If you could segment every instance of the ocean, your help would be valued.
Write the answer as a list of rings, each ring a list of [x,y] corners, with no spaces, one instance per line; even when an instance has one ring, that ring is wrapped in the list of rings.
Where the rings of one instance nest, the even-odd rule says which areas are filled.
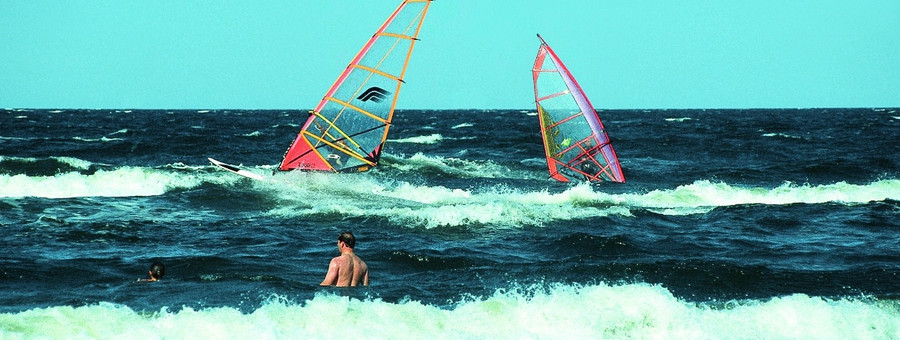
[[[535,109],[518,110],[398,110],[380,165],[368,173],[336,174],[295,172],[271,174],[307,116],[306,110],[95,110],[3,109],[0,118],[0,339],[75,338],[329,339],[341,336],[375,339],[567,339],[571,338],[688,339],[899,339],[900,333],[900,115],[895,108],[821,109],[599,110],[622,165],[627,183],[561,183],[548,179]],[[319,287],[331,258],[337,255],[336,237],[347,229],[358,237],[356,253],[369,264],[371,286],[355,288]],[[272,178],[264,182],[241,177],[209,165],[208,156]],[[153,261],[163,261],[168,271],[160,282],[141,282]]]

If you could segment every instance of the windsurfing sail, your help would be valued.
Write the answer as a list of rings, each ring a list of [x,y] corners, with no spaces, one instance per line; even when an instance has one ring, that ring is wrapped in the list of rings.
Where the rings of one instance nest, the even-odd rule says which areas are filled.
[[[365,171],[377,165],[390,128],[398,96],[412,51],[431,0],[404,0],[361,49],[314,109],[286,153],[279,167],[281,171],[296,170],[341,172],[352,171]]]
[[[536,103],[550,178],[563,182],[581,179],[592,181],[608,181],[621,182],[625,181],[618,159],[605,129],[594,108],[574,78],[555,53],[539,34],[541,43],[533,68],[533,79]]]

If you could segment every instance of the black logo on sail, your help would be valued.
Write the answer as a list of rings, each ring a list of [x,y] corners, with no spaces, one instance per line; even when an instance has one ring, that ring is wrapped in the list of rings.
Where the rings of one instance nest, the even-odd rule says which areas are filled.
[[[379,87],[371,87],[366,90],[359,96],[356,98],[362,101],[373,101],[379,103],[386,99],[390,92],[386,90]]]

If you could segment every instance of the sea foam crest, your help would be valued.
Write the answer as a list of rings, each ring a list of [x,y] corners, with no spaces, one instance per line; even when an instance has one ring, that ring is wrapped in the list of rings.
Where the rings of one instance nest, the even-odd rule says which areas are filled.
[[[461,178],[528,178],[528,172],[520,171],[514,171],[509,168],[489,160],[483,161],[477,161],[458,158],[429,155],[425,155],[421,153],[417,153],[407,158],[390,158],[393,162],[388,166],[409,172],[436,172],[446,177]]]
[[[764,137],[779,137],[793,139],[806,139],[806,138],[799,136],[792,135],[783,133],[765,133],[761,135]]]
[[[126,306],[107,303],[78,307],[65,306],[34,309],[22,312],[0,314],[0,338],[187,338],[210,339],[287,338],[296,339],[333,337],[336,322],[340,322],[341,337],[379,339],[569,339],[577,338],[682,339],[780,339],[788,338],[831,339],[887,339],[900,337],[900,316],[896,302],[870,299],[828,299],[798,294],[765,300],[730,301],[724,304],[692,303],[679,300],[662,286],[645,284],[607,285],[602,283],[588,286],[559,285],[544,287],[498,290],[492,296],[471,298],[446,308],[409,301],[393,303],[376,300],[361,300],[330,294],[317,294],[313,299],[298,303],[277,298],[247,314],[228,306],[196,310],[186,307],[174,313],[165,308],[155,312],[135,311]]]
[[[87,170],[95,163],[77,158],[71,157],[49,157],[58,162],[69,166],[76,169]],[[30,157],[24,157],[4,156],[0,155],[0,162],[10,161],[26,163],[34,163],[39,161],[39,159]]]
[[[75,136],[76,137],[72,137],[72,139],[83,142],[102,142],[121,141],[125,139],[119,138],[111,138],[104,136],[103,136],[99,138],[90,138]]]
[[[424,144],[435,144],[439,142],[445,138],[440,134],[436,133],[434,134],[419,136],[411,137],[400,139],[390,139],[389,142],[396,143],[401,143]]]
[[[800,203],[815,204],[831,202],[842,203],[865,203],[889,199],[900,200],[900,180],[888,179],[862,185],[843,182],[824,185],[796,185],[792,183],[785,183],[775,188],[734,186],[725,183],[700,180],[688,185],[666,190],[656,190],[643,194],[625,194],[621,196],[627,204],[648,208],[665,208],[674,213],[680,208],[709,208],[749,204],[783,205]]]
[[[0,175],[0,197],[34,197],[57,198],[84,197],[100,196],[107,197],[148,196],[161,195],[174,188],[191,188],[200,184],[204,181],[195,175],[154,169],[142,167],[121,167],[111,170],[99,170],[91,174],[84,174],[77,172],[68,172],[50,176]]]
[[[571,192],[552,194],[546,191],[532,192],[501,186],[462,189],[439,186],[420,185],[398,180],[381,179],[369,176],[319,175],[310,174],[304,177],[303,185],[292,185],[272,184],[271,190],[276,190],[285,204],[269,213],[286,217],[307,216],[340,216],[381,217],[400,225],[417,226],[432,228],[444,226],[467,226],[473,224],[504,226],[539,225],[556,220],[564,220],[612,214],[629,214],[628,208],[601,204],[596,208],[583,207],[584,197],[593,193],[587,185]]]
[[[671,189],[661,189],[643,193],[614,194],[603,192],[601,188],[584,183],[572,186],[561,192],[551,192],[547,190],[532,191],[500,185],[471,188],[453,188],[415,184],[403,181],[356,175],[336,176],[324,175],[306,178],[303,185],[273,185],[272,189],[285,203],[269,213],[286,217],[307,216],[334,216],[381,217],[400,225],[430,228],[450,226],[466,226],[489,225],[500,227],[542,226],[560,221],[616,215],[631,216],[633,210],[647,210],[662,214],[681,215],[704,213],[719,207],[750,204],[782,205],[799,203],[814,204],[833,202],[848,204],[858,204],[889,199],[900,200],[900,180],[882,180],[864,185],[849,184],[843,182],[826,185],[795,185],[787,183],[775,188],[743,187],[703,180]]]

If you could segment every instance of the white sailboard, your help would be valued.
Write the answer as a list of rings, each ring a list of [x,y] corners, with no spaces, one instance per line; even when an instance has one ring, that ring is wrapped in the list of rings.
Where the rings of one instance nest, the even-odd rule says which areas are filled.
[[[212,164],[235,174],[249,178],[262,181],[268,180],[263,176],[259,174],[248,171],[237,166],[221,162],[216,160],[212,158],[207,158]]]

